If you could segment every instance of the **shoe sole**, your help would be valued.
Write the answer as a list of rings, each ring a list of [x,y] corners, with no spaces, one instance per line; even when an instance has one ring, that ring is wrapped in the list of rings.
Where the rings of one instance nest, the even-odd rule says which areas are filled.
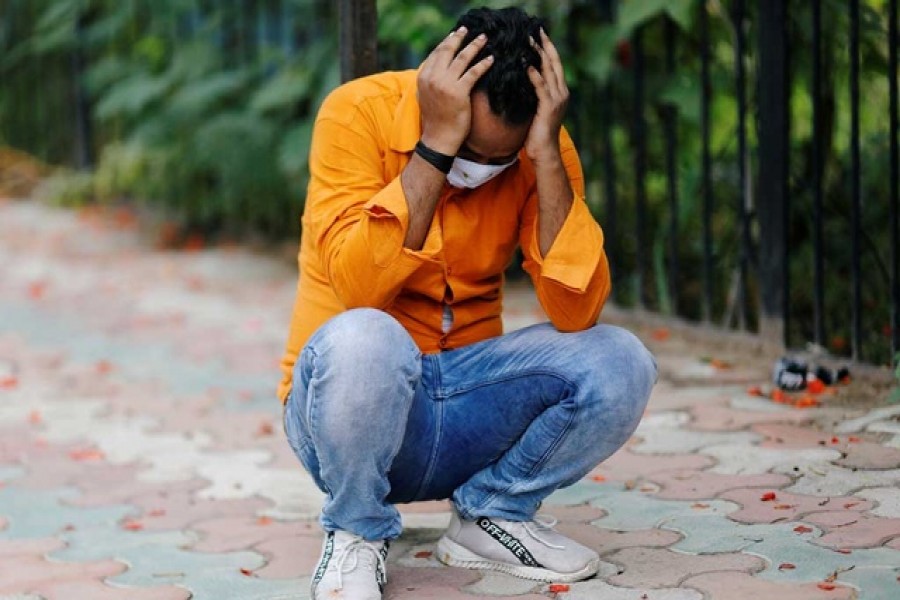
[[[598,572],[600,562],[599,558],[591,560],[585,567],[578,571],[569,573],[563,573],[544,568],[519,565],[491,560],[478,555],[467,549],[445,536],[437,542],[437,557],[442,563],[452,566],[465,568],[498,571],[518,577],[537,581],[571,583],[591,577]]]

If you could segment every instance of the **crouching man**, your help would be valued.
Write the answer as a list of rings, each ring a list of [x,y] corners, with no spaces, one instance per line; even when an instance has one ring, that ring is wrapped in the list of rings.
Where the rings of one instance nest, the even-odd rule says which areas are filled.
[[[594,576],[599,566],[598,553],[556,532],[536,511],[548,494],[574,483],[622,446],[636,428],[656,378],[656,363],[637,337],[620,328],[595,324],[611,289],[602,232],[585,204],[583,176],[577,152],[562,125],[569,95],[559,55],[538,20],[515,8],[469,10],[416,71],[380,73],[342,85],[327,98],[316,118],[310,156],[310,178],[299,258],[300,280],[279,389],[289,443],[326,497],[320,520],[327,536],[312,585],[313,598],[381,599],[389,542],[402,532],[396,503],[451,498],[454,509],[449,528],[437,544],[437,558],[452,566],[499,571],[534,580],[569,582]],[[548,322],[503,335],[501,319],[503,274],[518,245]]]

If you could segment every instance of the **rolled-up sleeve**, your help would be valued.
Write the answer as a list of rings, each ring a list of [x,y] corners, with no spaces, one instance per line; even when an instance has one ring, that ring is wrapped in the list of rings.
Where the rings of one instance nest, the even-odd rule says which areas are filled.
[[[608,260],[603,247],[604,236],[600,226],[593,217],[585,201],[583,176],[577,152],[564,130],[561,135],[562,157],[574,196],[570,211],[545,257],[540,252],[538,220],[539,204],[535,185],[524,207],[521,221],[520,242],[525,260],[523,266],[535,285],[537,297],[554,326],[561,331],[576,331],[586,329],[595,323],[612,289]]]
[[[427,257],[427,253],[412,251],[403,247],[408,225],[408,207],[399,176],[385,180],[377,125],[373,115],[339,95],[332,94],[323,105],[314,128],[310,154],[310,182],[306,211],[310,216],[303,235],[314,235],[323,261],[323,267],[335,293],[346,308],[365,307],[383,308],[390,304],[408,278]]]

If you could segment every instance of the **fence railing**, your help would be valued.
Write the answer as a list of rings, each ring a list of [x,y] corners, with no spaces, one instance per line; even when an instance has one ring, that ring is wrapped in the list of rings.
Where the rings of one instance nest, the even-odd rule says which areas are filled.
[[[636,288],[632,301],[635,306],[659,310],[661,303],[648,300],[649,240],[661,235],[668,236],[665,270],[672,313],[747,329],[749,313],[756,314],[756,331],[794,347],[810,342],[841,352],[843,344],[829,337],[826,314],[849,323],[849,353],[855,360],[888,361],[900,350],[900,283],[898,245],[898,185],[897,0],[888,0],[886,16],[867,6],[868,30],[886,24],[883,42],[890,59],[881,74],[891,96],[888,108],[874,118],[881,123],[869,137],[888,137],[889,152],[878,158],[882,164],[864,163],[861,157],[860,71],[860,2],[759,0],[749,7],[743,0],[734,0],[726,6],[733,28],[733,88],[712,91],[711,72],[710,12],[706,2],[697,2],[697,38],[689,40],[663,15],[662,27],[649,22],[633,31],[630,47],[633,57],[630,81],[614,80],[604,98],[631,87],[630,140],[633,156],[612,156],[609,140],[603,143],[606,177],[613,180],[618,162],[633,160],[632,203],[624,206],[614,185],[605,185],[607,240],[633,235],[636,242],[631,260],[612,242],[611,260],[620,280],[632,279]],[[665,47],[664,72],[674,74],[677,43],[698,43],[701,151],[690,158],[700,164],[701,217],[699,231],[686,229],[679,221],[679,153],[685,159],[677,137],[678,109],[670,105],[662,108],[659,128],[648,128],[646,121],[645,56],[647,46]],[[847,15],[830,14],[830,27],[845,26],[845,34],[832,33],[830,40],[846,37],[847,87],[849,126],[847,173],[829,177],[824,150],[832,145],[823,132],[825,116],[822,12],[826,6],[831,13],[844,9]],[[730,198],[714,192],[714,170],[722,167],[722,160],[711,158],[711,109],[716,95],[732,94],[737,121],[733,171],[737,174],[736,192]],[[646,216],[647,146],[656,135],[663,139],[665,163],[667,223],[650,224]],[[724,287],[715,275],[716,245],[723,242],[712,233],[715,217],[730,210],[735,224],[731,232],[738,249],[718,273],[730,273],[725,308],[716,315],[714,298]],[[791,168],[799,146],[792,136],[800,118],[808,119],[811,170],[807,175]],[[701,239],[700,274],[696,281],[686,280],[680,257],[686,239]],[[863,191],[863,172],[870,167],[889,174],[889,185]],[[682,307],[677,287],[698,284],[701,309]],[[829,253],[836,244],[826,244],[826,229],[848,234],[842,251],[850,261]],[[845,306],[827,305],[826,291],[844,287],[850,300]],[[791,233],[811,228],[810,248],[797,258],[798,241]],[[809,28],[812,40],[810,46],[790,45],[797,28]],[[617,217],[629,209],[635,212],[633,231],[623,230]],[[825,182],[848,183],[846,191],[832,189],[830,209],[825,203]],[[792,303],[794,296],[811,288],[811,303]],[[813,109],[802,116],[795,114],[799,96]],[[874,209],[884,220],[863,219],[865,209]],[[812,214],[800,213],[797,208],[809,204]],[[798,73],[799,65],[809,65],[810,73]],[[802,196],[812,196],[811,203],[795,201]],[[612,127],[604,127],[602,135],[613,136]],[[869,80],[868,89],[881,85]]]
[[[725,327],[752,330],[793,348],[811,342],[862,361],[888,363],[900,349],[900,268],[898,163],[897,0],[673,0],[666,2],[600,0],[562,4],[543,0],[534,10],[547,15],[572,80],[571,130],[582,153],[592,206],[605,229],[618,303]],[[318,37],[340,31],[343,79],[381,68],[416,67],[427,44],[400,48],[394,31],[380,47],[382,61],[375,61],[377,17],[405,25],[402,14],[424,14],[408,23],[418,28],[431,17],[426,3],[398,0],[378,2],[383,15],[376,15],[374,0],[341,0],[335,7],[290,0],[238,0],[172,3],[163,19],[155,3],[135,0],[125,18],[135,21],[104,46],[85,50],[85,39],[95,36],[102,19],[125,4],[95,0],[73,3],[75,38],[57,52],[19,61],[0,80],[0,103],[34,108],[13,116],[26,125],[5,139],[56,162],[87,165],[100,142],[117,138],[117,121],[97,124],[97,99],[84,94],[84,76],[109,45],[138,43],[141,19],[153,16],[154,35],[174,48],[200,35],[222,47],[224,68],[233,69],[277,48],[290,59],[281,70],[302,66],[304,48]],[[10,50],[4,39],[22,22],[39,23],[55,3],[11,0],[0,8],[0,50]],[[261,86],[279,73],[263,67],[249,72],[246,86]],[[463,0],[454,0],[429,7],[456,13],[468,6]],[[316,93],[304,95],[302,119],[309,119]],[[228,110],[239,110],[235,98],[253,98],[252,90],[228,96]],[[285,157],[296,148],[296,136],[282,142]],[[271,118],[262,108],[253,118]],[[596,42],[613,35],[614,45]]]

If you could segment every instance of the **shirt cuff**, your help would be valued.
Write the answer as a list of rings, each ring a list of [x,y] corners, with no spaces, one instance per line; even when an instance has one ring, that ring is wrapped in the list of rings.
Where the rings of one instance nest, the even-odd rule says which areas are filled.
[[[375,264],[380,267],[385,268],[393,265],[398,258],[405,263],[414,263],[418,265],[421,261],[433,258],[436,253],[424,250],[416,251],[404,247],[403,245],[409,226],[409,210],[399,175],[362,207],[369,222],[367,230],[369,246],[372,250]]]
[[[531,254],[540,268],[540,276],[554,281],[571,290],[580,293],[585,292],[602,258],[604,238],[602,230],[592,216],[586,203],[583,198],[576,196],[564,223],[546,256],[540,257],[539,229],[536,222],[531,242]]]

